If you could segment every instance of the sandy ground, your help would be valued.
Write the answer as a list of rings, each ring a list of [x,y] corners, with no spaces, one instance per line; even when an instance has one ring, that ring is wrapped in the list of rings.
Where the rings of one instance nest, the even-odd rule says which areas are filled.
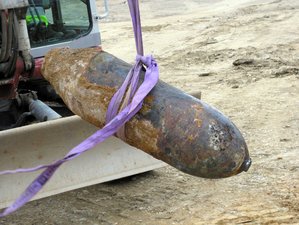
[[[14,215],[0,220],[0,224],[18,225],[49,224],[57,225],[80,224],[88,225],[107,224],[224,224],[299,224],[299,62],[299,1],[289,0],[217,0],[211,1],[189,0],[182,1],[174,0],[141,0],[145,51],[155,55],[160,65],[161,79],[187,92],[195,92],[202,91],[202,99],[220,110],[230,117],[243,133],[248,143],[253,163],[249,172],[225,180],[206,180],[184,174],[170,167],[166,167],[148,173],[55,196],[30,203]],[[135,58],[134,43],[126,1],[114,0],[110,3],[111,11],[110,17],[101,23],[102,36],[104,49],[130,62]]]

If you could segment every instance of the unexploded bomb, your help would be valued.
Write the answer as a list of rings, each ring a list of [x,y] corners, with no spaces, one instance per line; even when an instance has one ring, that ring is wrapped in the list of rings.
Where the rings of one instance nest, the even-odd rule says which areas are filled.
[[[196,176],[208,178],[222,178],[231,176],[248,170],[251,162],[246,144],[240,132],[230,120],[214,108],[199,100],[159,80],[157,85],[146,98],[142,108],[125,126],[125,135],[122,139],[127,143],[165,162],[182,171]],[[44,77],[50,82],[69,108],[83,119],[101,128],[105,125],[105,118],[108,105],[112,97],[124,80],[130,69],[131,65],[99,49],[56,49],[51,51],[46,55],[42,72]]]

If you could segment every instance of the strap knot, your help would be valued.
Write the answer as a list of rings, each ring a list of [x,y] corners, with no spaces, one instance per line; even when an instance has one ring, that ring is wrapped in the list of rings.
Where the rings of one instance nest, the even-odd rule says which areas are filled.
[[[152,55],[140,56],[142,55],[137,54],[136,58],[136,62],[140,62],[139,61],[147,67],[150,67],[154,65],[154,66],[157,65],[157,64]]]

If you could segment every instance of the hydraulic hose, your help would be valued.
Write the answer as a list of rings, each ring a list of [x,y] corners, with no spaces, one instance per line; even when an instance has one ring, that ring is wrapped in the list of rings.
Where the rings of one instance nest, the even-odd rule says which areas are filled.
[[[15,124],[14,124],[9,128],[16,128],[22,126],[26,121],[27,117],[32,116],[32,113],[30,112],[24,112],[18,119]]]
[[[6,14],[4,10],[2,10],[1,13],[1,19],[2,39],[1,51],[0,58],[0,63],[4,62],[5,54],[6,56],[7,46],[7,23]]]
[[[46,121],[53,120],[61,118],[62,117],[47,105],[41,101],[39,100],[30,99],[29,102],[29,109],[31,113],[37,120],[41,122]]]
[[[9,13],[8,25],[9,29],[8,27],[9,32],[8,32],[7,36],[9,40],[6,44],[6,54],[4,55],[4,59],[0,65],[0,72],[4,77],[8,77],[10,75],[14,72],[18,54],[18,23],[16,15],[14,10],[11,10]]]
[[[12,40],[11,58],[12,63],[9,68],[8,74],[13,74],[16,68],[16,64],[18,55],[18,22],[17,17],[15,11],[13,11],[12,21],[11,22],[13,26],[13,35],[14,33]]]

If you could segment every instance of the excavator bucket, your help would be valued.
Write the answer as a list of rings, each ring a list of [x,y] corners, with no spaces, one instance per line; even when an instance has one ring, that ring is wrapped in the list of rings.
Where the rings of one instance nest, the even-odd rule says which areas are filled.
[[[155,159],[149,155],[128,145],[115,137],[111,137],[106,141],[97,146],[92,150],[84,154],[79,158],[65,164],[57,171],[53,177],[34,199],[37,199],[92,185],[113,180],[163,167],[164,163]],[[0,152],[0,171],[11,169],[33,167],[42,164],[46,164],[63,157],[68,151],[87,137],[94,133],[98,128],[82,120],[76,116],[36,124],[0,132],[0,141],[1,145]],[[0,176],[0,208],[6,207],[15,200],[34,179],[40,172],[9,175]]]

